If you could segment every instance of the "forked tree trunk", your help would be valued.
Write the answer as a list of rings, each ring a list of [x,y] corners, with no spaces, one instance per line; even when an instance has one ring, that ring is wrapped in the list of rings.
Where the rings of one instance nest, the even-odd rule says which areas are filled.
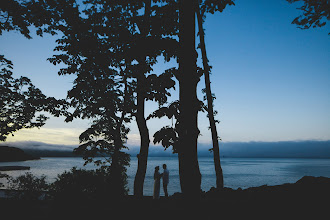
[[[179,90],[180,110],[178,130],[179,140],[178,151],[180,180],[181,190],[184,195],[190,197],[195,197],[199,195],[201,190],[201,176],[199,168],[197,153],[197,141],[199,133],[197,122],[199,103],[197,97],[197,84],[199,80],[196,63],[197,55],[195,48],[195,12],[196,0],[179,0],[179,23],[180,27],[179,32],[179,41],[180,45],[179,58],[179,76],[177,77],[179,82]]]
[[[204,39],[205,33],[204,34],[202,15],[198,7],[196,11],[197,15],[198,27],[199,29],[200,47],[202,55],[204,73],[205,83],[205,90],[207,98],[207,107],[208,115],[211,131],[212,137],[214,162],[216,175],[216,182],[217,188],[223,188],[223,174],[220,162],[220,155],[219,148],[218,135],[217,131],[216,124],[214,117],[213,102],[211,90],[210,73],[210,68],[208,64],[207,53],[206,55],[205,37]]]

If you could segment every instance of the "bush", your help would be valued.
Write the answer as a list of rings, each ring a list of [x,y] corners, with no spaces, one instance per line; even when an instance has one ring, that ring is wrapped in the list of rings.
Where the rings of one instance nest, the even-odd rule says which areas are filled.
[[[51,186],[50,193],[55,200],[76,201],[83,201],[92,199],[97,200],[102,199],[102,200],[121,197],[127,194],[126,181],[121,181],[122,178],[118,178],[114,179],[111,174],[107,169],[87,170],[83,169],[78,169],[74,167],[68,172],[66,171],[58,176],[55,182]]]
[[[0,179],[5,178],[9,179],[8,178],[10,177],[6,174],[4,174],[0,173]],[[0,182],[0,188],[5,186],[4,185],[4,184]]]
[[[41,198],[49,188],[49,184],[46,181],[46,176],[43,175],[39,178],[28,172],[16,178],[9,177],[8,180],[8,187],[11,191],[7,192],[8,195],[18,199],[33,200],[37,200]]]

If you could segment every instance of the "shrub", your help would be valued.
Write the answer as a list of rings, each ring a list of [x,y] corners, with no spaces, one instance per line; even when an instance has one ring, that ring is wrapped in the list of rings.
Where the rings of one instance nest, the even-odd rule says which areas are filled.
[[[118,178],[114,179],[110,172],[106,169],[88,170],[82,169],[78,169],[74,167],[70,171],[66,171],[58,176],[55,182],[51,186],[50,192],[55,200],[76,201],[83,201],[93,199],[103,199],[101,200],[121,197],[127,194],[126,181],[121,181],[122,178]]]
[[[6,174],[0,173],[0,179],[5,178],[9,179],[8,178],[10,177]],[[0,182],[0,188],[5,186],[4,185],[4,184]]]
[[[8,192],[9,196],[11,196],[18,199],[33,200],[38,200],[42,196],[43,196],[48,189],[49,185],[46,181],[46,176],[42,175],[40,178],[35,176],[29,172],[24,173],[26,174],[20,176],[16,178],[9,177],[8,180],[8,187],[11,191]]]

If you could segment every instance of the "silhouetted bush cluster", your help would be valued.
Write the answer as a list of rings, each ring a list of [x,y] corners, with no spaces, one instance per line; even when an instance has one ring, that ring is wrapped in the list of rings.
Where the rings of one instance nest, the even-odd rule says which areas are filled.
[[[126,188],[127,183],[126,179],[116,179],[115,181],[111,174],[107,169],[88,170],[80,169],[76,169],[74,166],[70,171],[60,174],[55,182],[51,184],[50,191],[50,195],[56,200],[71,200],[79,201],[95,199],[96,200],[102,199],[103,200],[116,199],[125,195],[127,195],[128,191],[127,186]]]
[[[9,179],[8,178],[10,177],[6,174],[0,173],[0,179],[5,178]],[[0,187],[4,187],[5,186],[1,181],[0,183]]]
[[[127,181],[126,173],[119,172],[113,173],[109,167],[92,170],[78,169],[74,167],[70,170],[58,175],[54,183],[49,184],[46,180],[46,176],[37,177],[28,172],[16,178],[8,177],[8,190],[7,195],[16,199],[35,200],[49,198],[59,201],[67,201],[106,200],[113,200],[121,198],[128,194]]]
[[[46,181],[46,176],[41,176],[40,178],[35,176],[31,173],[30,172],[26,172],[25,174],[20,176],[16,178],[8,177],[8,189],[11,190],[7,192],[7,195],[14,198],[18,199],[31,200],[36,200],[41,199],[41,197],[45,195],[45,192],[47,192],[49,188],[49,184]]]

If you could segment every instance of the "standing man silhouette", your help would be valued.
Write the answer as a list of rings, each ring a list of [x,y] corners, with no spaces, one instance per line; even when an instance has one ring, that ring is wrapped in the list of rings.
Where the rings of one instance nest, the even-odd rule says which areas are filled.
[[[163,181],[163,187],[165,195],[165,197],[168,197],[168,192],[167,188],[169,181],[169,171],[167,169],[167,165],[165,164],[163,164],[163,168],[164,170],[162,175]]]

